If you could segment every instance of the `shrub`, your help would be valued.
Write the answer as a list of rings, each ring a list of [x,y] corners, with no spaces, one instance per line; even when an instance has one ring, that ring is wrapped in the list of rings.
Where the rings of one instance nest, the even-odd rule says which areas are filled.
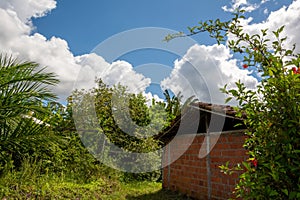
[[[240,81],[236,83],[236,89],[227,90],[226,86],[221,90],[230,96],[227,101],[234,99],[238,101],[238,115],[246,114],[247,117],[244,122],[248,128],[246,132],[248,139],[247,138],[244,145],[249,153],[249,160],[242,165],[246,170],[241,176],[235,192],[237,198],[250,199],[300,199],[300,193],[300,120],[300,54],[295,51],[295,45],[290,49],[288,48],[289,44],[286,43],[286,37],[281,37],[284,26],[280,27],[272,32],[266,29],[257,34],[251,35],[243,31],[243,27],[240,24],[240,19],[244,18],[243,11],[237,11],[231,21],[222,22],[218,19],[204,22],[200,22],[200,25],[189,28],[190,35],[207,32],[220,43],[225,42],[228,35],[232,35],[234,39],[227,41],[228,47],[235,53],[242,54],[244,63],[242,67],[246,69],[250,67],[256,68],[261,74],[262,79],[256,90],[250,90]],[[227,173],[237,169],[243,169],[240,167],[230,169],[225,165],[220,168]],[[182,33],[166,36],[166,41],[179,36],[186,36]]]

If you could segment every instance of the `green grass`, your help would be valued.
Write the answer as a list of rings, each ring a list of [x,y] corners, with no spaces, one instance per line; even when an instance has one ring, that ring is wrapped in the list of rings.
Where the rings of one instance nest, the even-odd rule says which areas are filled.
[[[58,177],[43,177],[43,176],[36,179],[35,176],[32,180],[27,179],[25,180],[12,178],[11,180],[7,180],[4,182],[0,183],[0,199],[102,199],[100,195],[108,194],[112,193],[115,188],[118,188],[114,183],[110,183],[106,180],[100,178],[96,180],[92,181],[88,183],[77,183],[73,181],[69,180],[65,180]]]
[[[122,183],[120,187],[119,191],[116,191],[111,194],[102,196],[103,200],[185,200],[189,199],[189,198],[183,195],[181,195],[177,193],[162,189],[162,185],[161,183],[153,182],[138,182],[134,183],[128,183],[126,184]]]
[[[127,183],[121,182],[118,177],[108,178],[108,174],[101,174],[89,180],[83,181],[82,177],[68,174],[56,173],[40,173],[42,166],[38,163],[30,163],[29,161],[24,163],[23,167],[18,171],[7,168],[4,173],[0,176],[0,200],[7,199],[42,199],[65,199],[88,200],[92,199],[111,200],[160,200],[187,200],[187,197],[180,194],[162,189],[162,184],[157,182],[131,182]]]
[[[112,200],[185,200],[190,199],[185,196],[180,194],[162,189],[161,183],[151,182],[121,183],[118,185],[108,183],[101,179],[88,183],[76,183],[65,181],[61,181],[57,178],[49,179],[46,180],[40,180],[39,183],[27,182],[22,183],[17,181],[17,182],[12,183],[7,187],[0,186],[0,199],[66,199],[87,200],[91,199]]]

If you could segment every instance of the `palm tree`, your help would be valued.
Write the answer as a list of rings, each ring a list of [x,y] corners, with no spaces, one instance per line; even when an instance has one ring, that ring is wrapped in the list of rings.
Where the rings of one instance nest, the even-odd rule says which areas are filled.
[[[22,157],[26,154],[34,154],[38,147],[42,146],[43,142],[49,140],[50,127],[49,127],[42,123],[38,123],[30,117],[34,113],[38,113],[40,116],[49,114],[49,112],[43,104],[44,102],[56,100],[56,95],[50,91],[49,86],[54,86],[59,82],[54,73],[49,73],[45,72],[45,68],[40,68],[39,64],[32,62],[19,62],[10,56],[1,54],[0,57],[0,168],[9,158],[14,161],[15,165],[20,164]]]
[[[166,111],[175,118],[181,115],[181,111],[187,108],[190,104],[198,100],[194,98],[196,97],[194,96],[192,96],[186,99],[184,103],[182,103],[183,96],[181,92],[180,92],[175,96],[174,94],[171,98],[171,96],[168,90],[164,90],[166,91],[162,94],[164,94],[166,101]]]

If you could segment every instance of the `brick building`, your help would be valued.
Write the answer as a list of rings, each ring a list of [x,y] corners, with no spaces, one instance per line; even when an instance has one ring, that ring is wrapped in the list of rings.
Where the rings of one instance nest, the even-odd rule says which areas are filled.
[[[171,128],[159,137],[166,143],[162,163],[163,167],[163,187],[170,190],[178,191],[196,199],[227,199],[231,197],[236,183],[237,183],[239,174],[226,175],[221,172],[219,166],[225,164],[228,160],[231,165],[245,161],[247,157],[246,151],[243,147],[244,141],[246,137],[244,133],[245,127],[243,124],[243,116],[236,118],[236,113],[232,107],[228,106],[214,105],[203,103],[194,103],[175,121]]]

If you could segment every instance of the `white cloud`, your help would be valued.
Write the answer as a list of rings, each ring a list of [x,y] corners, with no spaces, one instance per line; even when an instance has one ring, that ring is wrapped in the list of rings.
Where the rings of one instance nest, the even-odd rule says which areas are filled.
[[[259,3],[251,3],[247,0],[232,0],[231,5],[228,7],[227,5],[222,7],[223,10],[227,12],[233,12],[238,8],[239,8],[246,11],[247,12],[251,12],[258,9],[261,5],[269,1],[270,0],[263,0]]]
[[[247,70],[242,70],[238,69],[236,60],[230,58],[230,52],[223,46],[217,51],[214,46],[210,47],[200,46],[195,46],[190,49],[185,58],[176,63],[172,77],[164,81],[164,85],[169,86],[175,89],[179,89],[177,83],[181,81],[178,74],[189,74],[187,68],[195,68],[203,78],[195,73],[188,76],[193,77],[189,82],[199,85],[196,91],[201,101],[210,101],[208,102],[217,103],[210,99],[215,94],[215,101],[224,99],[220,93],[217,93],[217,90],[222,83],[229,83],[229,86],[233,87],[233,83],[239,79],[246,84],[247,88],[254,88],[253,86],[257,85],[257,81],[252,77],[247,74]],[[289,6],[285,6],[278,10],[270,13],[266,20],[266,21],[258,23],[252,23],[253,18],[249,17],[241,21],[240,25],[242,25],[244,32],[250,33],[250,35],[260,33],[260,29],[268,29],[270,34],[285,24],[285,28],[282,34],[282,37],[288,37],[285,47],[292,48],[292,44],[299,44],[296,47],[296,52],[300,53],[300,34],[299,36],[300,28],[299,20],[300,18],[300,0],[294,0]],[[205,51],[209,54],[214,55],[209,60],[214,60],[215,65],[211,65],[214,63],[203,58],[201,59],[199,55],[204,55]],[[219,71],[221,78],[215,78],[213,74]],[[247,1],[234,1],[237,3],[244,3]],[[191,91],[187,90],[186,94],[191,95]],[[202,95],[208,93],[204,91],[209,91],[211,95]],[[188,66],[192,65],[187,62],[193,63],[192,67]],[[195,57],[198,53],[198,58]],[[273,39],[275,38],[269,37]]]
[[[149,86],[151,82],[151,79],[147,78],[146,78],[141,74],[136,73],[133,69],[132,65],[130,63],[123,61],[116,61],[111,64],[109,68],[104,73],[104,81],[111,85],[114,84],[120,83],[122,85],[126,85],[128,88],[130,92],[135,93],[143,92]]]
[[[282,34],[282,38],[283,37],[287,36],[288,38],[286,44],[287,47],[291,48],[293,44],[298,44],[298,45],[295,51],[300,52],[300,34],[299,36],[300,29],[300,25],[299,21],[300,17],[300,0],[295,0],[287,7],[285,6],[276,11],[271,12],[266,20],[266,21],[259,23],[250,23],[252,22],[252,18],[241,20],[241,23],[243,26],[244,31],[249,33],[252,34],[260,33],[260,30],[268,28],[270,35],[272,35],[271,31],[275,31],[276,30],[285,24],[285,28]],[[271,37],[271,39],[275,39],[273,38]]]
[[[154,94],[154,95],[150,92],[142,92],[143,96],[146,98],[147,102],[147,106],[149,107],[153,104],[152,103],[153,98],[155,102],[161,102],[165,101],[158,96],[159,95]]]
[[[33,17],[38,17],[43,16],[56,7],[56,1],[52,0],[0,0],[0,49],[5,53],[12,53],[23,59],[39,62],[42,66],[48,66],[48,70],[57,73],[61,82],[54,90],[59,95],[62,101],[69,95],[73,88],[78,74],[80,75],[76,86],[85,88],[89,88],[94,85],[94,79],[96,76],[100,77],[108,84],[113,84],[120,83],[126,85],[131,92],[143,92],[150,85],[151,80],[135,72],[132,65],[124,61],[117,61],[113,63],[108,63],[101,57],[95,54],[91,54],[76,56],[69,50],[68,44],[65,40],[55,37],[48,39],[39,33],[31,34],[34,29],[30,20]],[[219,88],[224,86],[227,82],[232,88],[234,82],[240,79],[245,82],[248,87],[253,88],[257,83],[256,79],[250,76],[248,70],[242,70],[237,67],[237,60],[233,59],[228,49],[224,46],[202,46],[196,45],[191,47],[183,58],[175,62],[171,76],[161,82],[164,89],[169,88],[176,94],[180,91],[184,94],[186,98],[194,94],[202,101],[217,103],[224,103],[224,95],[219,92]],[[251,17],[242,21],[245,30],[254,33],[258,30],[265,28],[275,30],[285,23],[286,27],[284,32],[289,38],[289,44],[297,43],[300,44],[300,26],[299,22],[300,16],[300,0],[294,2],[288,7],[284,7],[277,11],[271,12],[269,16],[265,22],[255,24],[251,24],[252,20]],[[231,8],[225,7],[223,9],[228,11],[239,6],[245,7],[250,11],[254,9],[255,5],[250,3],[246,0],[233,0]],[[148,98],[154,97],[158,100],[160,99],[150,94],[143,93]],[[266,2],[266,0],[260,3],[259,5]]]
[[[9,10],[5,10],[0,8],[0,22],[1,26],[0,37],[0,42],[1,48],[3,51],[4,47],[6,47],[10,45],[11,41],[17,38],[21,35],[26,35],[30,33],[30,27],[22,22],[18,17],[16,13],[16,12]]]
[[[146,78],[142,75],[134,72],[133,68],[130,64],[123,61],[115,62],[111,64],[107,63],[103,58],[94,54],[85,55],[76,57],[69,49],[68,44],[65,40],[55,37],[49,39],[38,33],[31,34],[34,28],[30,20],[33,17],[42,17],[56,7],[56,1],[52,0],[16,0],[6,1],[0,0],[0,25],[1,29],[0,36],[0,48],[3,53],[9,53],[14,55],[23,60],[28,60],[37,62],[43,66],[48,66],[47,70],[56,73],[61,82],[58,86],[54,88],[54,92],[59,96],[63,102],[73,89],[77,77],[80,71],[80,76],[76,85],[83,88],[89,88],[94,85],[94,80],[96,75],[100,76],[108,84],[120,83],[128,86],[129,91],[136,92],[142,92],[150,84],[151,80]],[[98,74],[94,74],[96,69]]]
[[[23,22],[27,22],[29,21],[31,17],[41,17],[45,15],[50,11],[55,8],[56,8],[56,1],[54,0],[1,0],[0,3],[0,7],[3,9],[9,11],[7,10],[13,11],[17,13],[19,19]]]
[[[151,78],[146,78],[141,74],[135,72],[133,66],[129,63],[125,61],[117,61],[110,64],[106,62],[103,58],[93,53],[76,57],[77,62],[82,68],[79,74],[76,86],[79,87],[91,88],[96,85],[94,83],[95,77],[101,78],[105,84],[112,86],[120,83],[122,85],[127,86],[128,91],[134,93],[139,93],[144,91],[149,86],[151,82]]]
[[[237,65],[237,60],[233,59],[228,48],[223,45],[203,46],[205,45],[193,45],[188,51],[184,57],[180,60],[175,62],[175,66],[170,76],[162,81],[162,87],[165,89],[171,89],[176,94],[181,91],[185,99],[193,95],[201,101],[204,102],[209,102],[217,104],[224,104],[225,98],[226,98],[224,94],[219,91],[227,83],[229,88],[235,87],[235,81],[241,80],[250,89],[254,89],[257,84],[257,80],[253,77],[249,75],[249,71],[240,69]]]

